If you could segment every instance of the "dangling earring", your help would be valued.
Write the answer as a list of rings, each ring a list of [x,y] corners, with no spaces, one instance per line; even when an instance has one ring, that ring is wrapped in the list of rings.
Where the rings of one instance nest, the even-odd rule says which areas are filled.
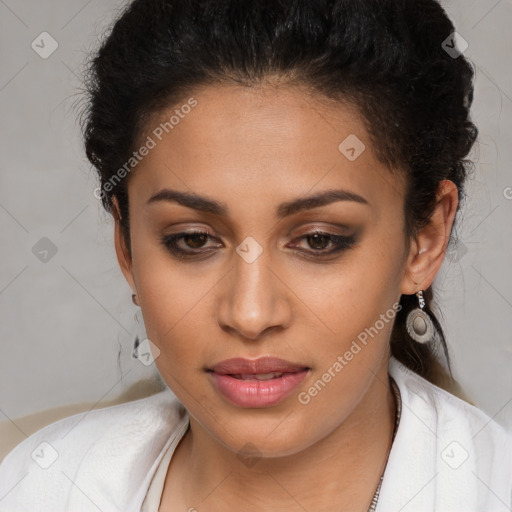
[[[431,319],[426,311],[424,311],[425,303],[422,290],[421,290],[415,294],[418,298],[419,304],[419,309],[418,307],[408,313],[406,321],[406,329],[412,339],[419,343],[427,343],[433,338],[434,332],[434,327]]]
[[[134,318],[137,325],[137,330],[133,344],[132,358],[139,359],[139,345],[144,344],[147,338],[147,335],[143,318],[141,310],[138,308],[134,315]]]
[[[132,355],[133,358],[138,358],[138,347],[141,341],[138,334],[137,334],[134,341],[134,349]],[[133,304],[137,306],[139,306],[136,294],[132,294],[131,296]],[[138,324],[142,323],[139,320],[137,313],[139,313],[139,311],[137,311],[134,316],[136,322]]]

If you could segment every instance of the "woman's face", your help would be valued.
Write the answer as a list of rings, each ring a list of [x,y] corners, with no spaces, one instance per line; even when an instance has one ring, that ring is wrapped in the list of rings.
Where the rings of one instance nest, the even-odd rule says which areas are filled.
[[[155,362],[161,375],[203,430],[234,452],[251,443],[265,456],[298,453],[331,433],[362,405],[371,403],[363,397],[386,382],[390,334],[397,303],[404,287],[408,255],[404,230],[404,187],[398,173],[392,173],[376,158],[360,116],[346,107],[331,105],[291,88],[248,88],[223,86],[203,88],[150,123],[141,142],[151,147],[137,165],[128,183],[132,257],[123,271],[139,299],[148,337],[160,350]],[[234,390],[231,395],[220,392],[210,368],[230,358],[259,359],[262,355],[280,358],[308,370],[286,378],[297,385],[286,396],[270,394],[282,384],[222,377]],[[181,193],[189,202],[167,199],[164,190]],[[239,390],[261,386],[259,399]],[[173,235],[196,230],[205,234],[172,239]],[[326,235],[307,236],[317,230]]]

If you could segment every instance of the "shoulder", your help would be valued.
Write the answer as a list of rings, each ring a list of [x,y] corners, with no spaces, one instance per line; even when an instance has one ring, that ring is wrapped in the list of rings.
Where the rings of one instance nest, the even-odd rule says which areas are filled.
[[[131,484],[136,485],[139,480],[146,477],[162,449],[183,419],[185,411],[182,405],[168,388],[149,397],[71,416],[46,426],[28,437],[7,454],[0,465],[0,510],[15,511],[17,506],[21,511],[31,506],[62,507],[69,499],[71,491],[83,474],[91,496],[97,492],[91,487],[107,484],[115,492],[116,488],[126,484],[126,474],[130,472]],[[136,470],[129,471],[135,464]]]
[[[398,384],[403,399],[409,406],[414,408],[414,412],[430,422],[435,421],[437,429],[445,429],[462,428],[472,432],[475,440],[479,437],[483,442],[498,443],[510,440],[512,433],[496,422],[484,411],[441,388],[433,384],[408,368],[392,356],[389,363],[389,372]]]
[[[389,372],[398,385],[402,401],[402,412],[396,436],[389,459],[391,477],[383,488],[383,499],[399,509],[421,511],[431,509],[429,504],[436,504],[435,510],[455,512],[474,512],[482,510],[493,512],[509,510],[512,503],[512,433],[483,411],[433,384],[409,369],[392,356],[389,365]],[[423,485],[425,490],[418,494]]]

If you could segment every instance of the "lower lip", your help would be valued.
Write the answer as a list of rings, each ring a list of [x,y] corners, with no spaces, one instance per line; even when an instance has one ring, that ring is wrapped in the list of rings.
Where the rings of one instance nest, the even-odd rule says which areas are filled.
[[[213,372],[209,372],[210,376],[215,387],[228,402],[239,407],[248,408],[262,408],[276,405],[281,402],[292,393],[295,388],[304,380],[309,370],[305,369],[294,373],[284,373],[281,377],[264,381],[238,379],[228,375],[223,375]]]

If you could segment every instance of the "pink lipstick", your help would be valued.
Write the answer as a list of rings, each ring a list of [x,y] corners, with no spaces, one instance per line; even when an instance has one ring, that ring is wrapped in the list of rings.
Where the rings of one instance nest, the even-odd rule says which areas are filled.
[[[264,357],[254,360],[239,358],[229,359],[221,362],[208,369],[211,381],[217,391],[231,404],[244,408],[261,408],[273,406],[281,402],[292,393],[295,388],[303,381],[310,369],[306,366],[289,362],[282,359],[271,357]]]

